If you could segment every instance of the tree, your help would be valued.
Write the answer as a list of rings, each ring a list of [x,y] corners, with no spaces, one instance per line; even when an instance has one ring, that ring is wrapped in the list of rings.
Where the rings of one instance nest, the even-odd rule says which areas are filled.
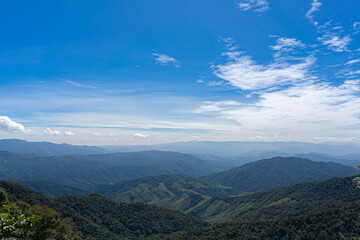
[[[50,239],[55,240],[78,240],[82,239],[81,233],[74,231],[72,226],[65,220],[61,220],[58,213],[49,207],[37,205],[32,206],[22,201],[11,202],[8,195],[4,189],[0,189],[0,201],[1,205],[0,212],[0,239],[17,239],[40,240],[46,240]]]

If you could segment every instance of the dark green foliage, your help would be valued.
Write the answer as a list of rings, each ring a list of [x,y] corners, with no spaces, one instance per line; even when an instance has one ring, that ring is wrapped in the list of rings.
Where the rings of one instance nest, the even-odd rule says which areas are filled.
[[[11,202],[7,199],[3,199],[3,203],[8,202],[0,208],[0,239],[14,239],[41,240],[46,240],[50,239],[57,240],[61,240],[65,239],[72,240],[78,240],[82,239],[80,232],[75,232],[70,224],[65,220],[61,221],[57,212],[47,207],[42,207],[39,205],[30,206],[30,205],[22,201]],[[2,193],[6,192],[2,189],[0,189]]]
[[[41,220],[41,217],[36,214],[24,214],[21,209],[14,205],[7,204],[0,207],[0,238],[3,239],[13,238],[28,239],[34,239],[36,232],[35,224]]]
[[[347,207],[339,209],[335,209],[324,211],[314,214],[298,217],[287,218],[275,221],[246,222],[234,221],[215,225],[211,227],[200,229],[164,236],[155,236],[151,239],[191,240],[193,239],[202,240],[223,240],[227,239],[248,240],[260,240],[264,239],[283,240],[311,240],[315,239],[338,240],[343,235],[347,240],[360,235],[360,227],[358,219],[360,211],[360,204],[358,203]]]
[[[206,198],[210,196],[224,196],[231,195],[233,189],[217,184],[209,183],[199,179],[184,175],[162,175],[160,176],[154,176],[120,182],[112,185],[100,185],[92,189],[93,192],[97,192],[115,201],[122,202],[142,202],[149,203],[168,208],[180,210],[184,212],[193,207]]]
[[[334,178],[326,181],[306,183],[297,184],[289,187],[284,187],[274,190],[255,193],[237,197],[213,197],[192,209],[188,214],[196,216],[211,222],[223,222],[227,220],[238,218],[247,213],[257,211],[265,211],[260,214],[265,214],[269,207],[276,208],[280,208],[283,213],[278,213],[280,217],[292,216],[296,216],[309,213],[316,210],[316,203],[318,209],[322,210],[334,207],[340,207],[349,202],[360,201],[360,191],[352,181],[353,177],[348,177],[344,178]],[[263,219],[271,219],[273,213],[263,217]],[[257,218],[253,216],[254,219],[262,219],[261,216]]]
[[[209,174],[215,171],[213,167],[208,164],[204,161],[186,154],[167,152],[149,151],[147,152],[124,153],[85,155],[62,156],[56,157],[41,157],[30,154],[20,154],[4,152],[0,152],[0,179],[20,179],[24,180],[33,179],[41,179],[50,181],[73,187],[84,189],[100,184],[108,184],[140,177],[164,174],[186,174],[194,176],[199,176]]]
[[[0,181],[0,187],[5,188],[12,198],[16,200],[25,199],[32,204],[45,205],[57,211],[62,219],[71,219],[77,231],[81,231],[86,239],[137,239],[154,234],[168,233],[206,226],[206,223],[198,219],[187,216],[180,212],[165,209],[141,203],[116,203],[97,194],[91,194],[83,197],[73,196],[58,197],[53,199],[49,199],[42,195],[26,188],[18,184],[4,181]]]
[[[11,180],[11,182],[21,183],[20,184],[37,192],[41,193],[50,198],[59,197],[57,196],[76,195],[81,196],[90,193],[84,190],[78,189],[68,186],[60,184],[45,180]]]
[[[349,206],[355,202],[347,202],[336,200],[323,200],[325,201],[293,202],[288,202],[280,204],[272,205],[267,206],[259,209],[259,210],[250,211],[239,217],[242,221],[251,221],[249,222],[268,220],[277,220],[289,217],[307,215],[305,214],[315,213],[326,210],[340,208],[344,207]]]
[[[354,168],[331,162],[317,162],[306,159],[289,157],[288,158],[278,157],[266,159],[246,164],[240,167],[229,170],[221,173],[217,173],[204,177],[204,180],[220,183],[220,184],[233,187],[237,192],[254,192],[262,190],[269,190],[298,183],[316,181],[328,179],[334,177],[340,177],[354,175],[356,174],[356,169]]]
[[[23,186],[18,183],[13,183],[5,181],[0,181],[0,189],[5,189],[9,197],[13,201],[15,201],[20,200],[29,204],[32,205],[40,204],[41,205],[46,205],[50,206],[51,200],[47,198],[43,195],[37,192],[31,190]]]
[[[164,209],[142,203],[116,203],[103,197],[98,194],[91,194],[83,197],[69,196],[54,199],[58,207],[58,211],[63,213],[64,216],[71,217],[78,228],[87,236],[91,236],[97,239],[107,236],[105,239],[112,239],[118,237],[126,237],[133,239],[143,236],[147,236],[160,233],[169,233],[191,228],[205,226],[206,224],[201,221],[178,212]]]

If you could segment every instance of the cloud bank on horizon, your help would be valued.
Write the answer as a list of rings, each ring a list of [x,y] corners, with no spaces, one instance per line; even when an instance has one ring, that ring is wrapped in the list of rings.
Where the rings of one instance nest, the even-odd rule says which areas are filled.
[[[0,75],[0,107],[3,111],[0,117],[0,138],[23,138],[29,140],[43,140],[81,144],[146,144],[181,141],[204,140],[253,140],[276,141],[343,141],[360,142],[360,18],[355,10],[360,4],[354,0],[343,5],[341,12],[335,3],[316,0],[288,3],[263,0],[241,0],[231,4],[216,1],[208,6],[197,3],[186,4],[180,2],[175,6],[163,1],[157,1],[153,7],[168,14],[145,13],[139,15],[143,6],[133,3],[121,22],[130,19],[129,26],[117,30],[115,22],[108,28],[104,25],[108,19],[92,19],[107,37],[95,36],[91,29],[85,29],[83,33],[54,42],[57,47],[36,45],[36,39],[29,39],[30,48],[19,42],[16,49],[4,42],[0,53],[8,57],[7,61],[0,61],[0,68],[9,69]],[[125,6],[114,2],[114,9],[122,11]],[[102,12],[115,17],[115,13],[109,8]],[[92,37],[85,41],[81,34]],[[286,16],[278,12],[287,10]],[[21,58],[15,56],[21,51]],[[80,27],[81,21],[74,24]],[[48,38],[47,34],[38,37]]]

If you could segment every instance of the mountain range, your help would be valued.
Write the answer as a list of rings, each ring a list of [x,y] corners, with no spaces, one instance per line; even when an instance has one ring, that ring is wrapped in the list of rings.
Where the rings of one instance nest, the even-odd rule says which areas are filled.
[[[56,156],[80,154],[94,154],[124,152],[133,152],[154,150],[179,152],[192,155],[207,160],[221,160],[225,166],[232,167],[238,166],[256,160],[278,156],[288,157],[293,156],[308,158],[312,160],[323,159],[320,161],[328,161],[327,159],[332,158],[331,161],[335,161],[340,160],[340,163],[353,165],[353,162],[360,159],[360,146],[355,144],[324,143],[288,142],[266,142],[256,141],[250,142],[242,141],[221,141],[223,142],[207,141],[179,142],[162,144],[146,145],[123,145],[101,146],[79,146],[67,144],[57,144],[46,142],[28,142],[23,140],[11,139],[0,140],[0,151],[7,151],[21,153],[34,153],[47,156]],[[347,163],[348,160],[353,160],[352,162]]]
[[[244,192],[254,192],[262,190],[269,190],[284,186],[292,185],[297,183],[323,180],[335,177],[339,177],[355,175],[357,172],[354,167],[345,166],[337,163],[327,162],[320,162],[312,161],[307,159],[290,157],[276,157],[269,159],[265,159],[250,163],[222,172],[203,177],[203,180],[211,182],[215,182],[226,186],[230,186],[239,193]]]
[[[39,180],[46,180],[77,188],[86,189],[99,184],[105,184],[116,183],[120,181],[153,175],[168,174],[186,174],[197,177],[206,175],[220,170],[208,162],[186,154],[170,152],[150,151],[145,152],[123,153],[83,155],[56,156],[46,157],[33,154],[26,154],[6,152],[0,152],[0,179],[15,179],[28,180],[32,179]]]
[[[50,199],[40,194],[14,183],[0,181],[0,188],[5,190],[13,200],[20,200],[32,205],[38,204],[53,208],[59,213],[61,218],[71,217],[75,230],[82,232],[85,239],[205,239],[339,239],[340,235],[347,239],[351,239],[360,235],[360,231],[356,224],[360,213],[360,191],[353,182],[353,176],[344,178],[334,178],[326,181],[296,184],[292,186],[235,197],[211,197],[191,210],[188,214],[195,217],[190,217],[178,212],[141,203],[116,203],[95,193],[84,196],[67,196]],[[211,226],[196,218],[196,216],[215,224]]]
[[[62,143],[64,144],[58,144],[47,142],[29,142],[24,140],[14,139],[2,139],[0,142],[0,151],[4,151],[20,153],[34,153],[39,155],[52,156],[72,155],[77,154],[97,154],[104,153],[109,152],[102,148],[94,146],[80,146],[68,144]]]

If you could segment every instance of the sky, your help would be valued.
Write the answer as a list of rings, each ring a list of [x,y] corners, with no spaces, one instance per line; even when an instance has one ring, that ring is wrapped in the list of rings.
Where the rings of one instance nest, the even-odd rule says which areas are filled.
[[[0,11],[0,139],[16,138],[31,141],[45,141],[83,145],[99,145],[152,144],[183,141],[293,141],[316,142],[360,142],[360,14],[360,0],[338,1],[307,0],[297,1],[263,0],[147,0],[139,1],[127,0],[87,1],[83,0],[39,1],[3,1]]]

